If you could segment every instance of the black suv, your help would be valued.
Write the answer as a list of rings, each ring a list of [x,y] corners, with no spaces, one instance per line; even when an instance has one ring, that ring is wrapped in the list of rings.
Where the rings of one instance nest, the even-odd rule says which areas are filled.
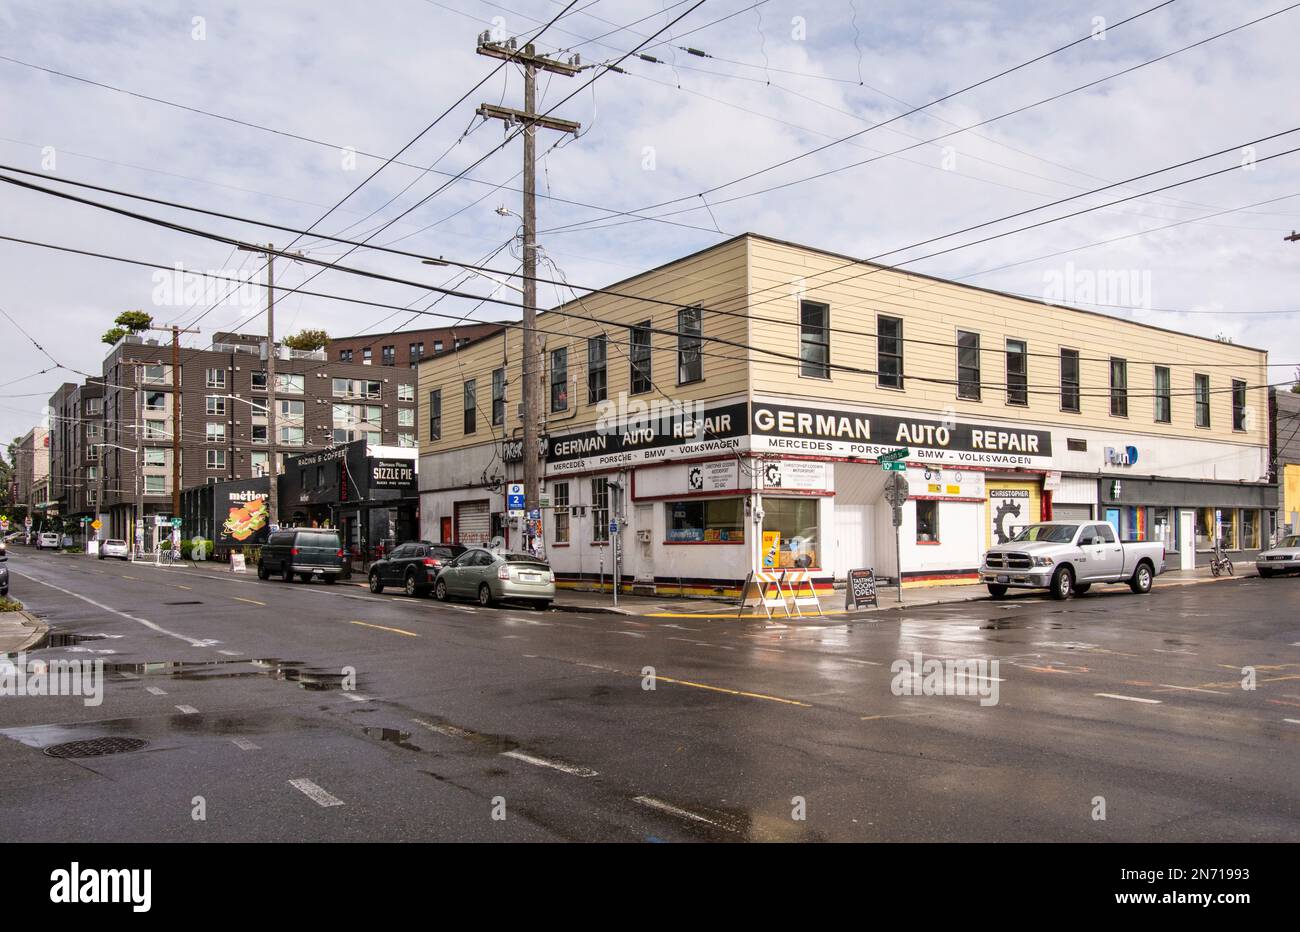
[[[372,592],[379,593],[387,586],[401,586],[407,596],[418,596],[427,594],[442,567],[468,548],[458,544],[443,544],[420,541],[404,543],[396,547],[384,558],[373,563],[369,572],[369,587]]]
[[[261,549],[258,565],[258,578],[265,580],[276,574],[286,582],[291,582],[296,573],[305,583],[317,576],[327,583],[334,583],[336,579],[348,574],[348,566],[338,531],[330,529],[304,528],[291,528],[272,533]]]

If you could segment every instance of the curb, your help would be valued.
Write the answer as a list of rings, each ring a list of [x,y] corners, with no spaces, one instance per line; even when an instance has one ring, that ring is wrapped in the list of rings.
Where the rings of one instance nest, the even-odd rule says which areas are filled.
[[[48,625],[27,611],[19,611],[13,614],[20,616],[23,625],[32,629],[32,633],[25,642],[18,646],[5,652],[9,653],[19,653],[39,649],[45,644],[48,639],[50,629]]]

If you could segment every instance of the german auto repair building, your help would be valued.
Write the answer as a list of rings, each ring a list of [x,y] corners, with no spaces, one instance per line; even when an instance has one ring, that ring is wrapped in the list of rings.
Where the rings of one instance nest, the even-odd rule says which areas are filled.
[[[611,579],[613,542],[620,547],[623,585],[664,594],[735,594],[750,570],[807,568],[822,587],[863,566],[889,578],[899,571],[886,470],[877,458],[903,449],[907,490],[898,547],[905,586],[975,582],[982,552],[1029,523],[1053,517],[1111,519],[1125,539],[1164,540],[1173,567],[1206,560],[1216,534],[1236,558],[1266,545],[1276,526],[1276,485],[1269,485],[1266,352],[887,268],[748,233],[540,314],[543,432],[541,546],[562,585],[589,587]],[[421,533],[424,539],[523,546],[525,525],[506,514],[506,484],[522,480],[520,404],[521,332],[512,328],[418,365]]]

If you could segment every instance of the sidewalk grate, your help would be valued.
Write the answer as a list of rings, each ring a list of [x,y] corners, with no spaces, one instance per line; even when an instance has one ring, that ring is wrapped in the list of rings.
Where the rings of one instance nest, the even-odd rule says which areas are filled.
[[[143,739],[128,737],[114,736],[68,742],[52,745],[43,749],[45,755],[57,758],[74,758],[95,757],[138,750],[147,746],[148,742]]]

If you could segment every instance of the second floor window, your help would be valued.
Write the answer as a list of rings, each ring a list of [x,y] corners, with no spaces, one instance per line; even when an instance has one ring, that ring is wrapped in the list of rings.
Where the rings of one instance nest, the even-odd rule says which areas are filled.
[[[802,301],[800,305],[800,374],[807,377],[830,378],[829,351],[829,305],[808,301]]]
[[[463,433],[467,435],[476,433],[476,380],[470,379],[463,384]]]
[[[1245,381],[1233,379],[1232,384],[1232,397],[1233,431],[1246,431],[1246,385]]]
[[[957,354],[958,398],[974,400],[981,400],[981,373],[980,334],[971,332],[957,331]]]
[[[441,440],[441,389],[435,389],[429,391],[429,441]]]
[[[630,365],[630,392],[634,394],[648,392],[652,388],[651,321],[647,321],[631,328],[630,333],[629,361]]]
[[[1171,423],[1171,383],[1170,368],[1157,365],[1154,370],[1154,421],[1161,423]]]
[[[224,415],[226,412],[226,398],[219,396],[206,396],[206,411],[207,415]]]
[[[683,308],[678,313],[678,383],[683,384],[703,380],[702,361],[702,308]]]
[[[554,413],[568,410],[567,383],[568,378],[567,367],[567,348],[559,348],[550,353],[550,376],[549,380],[550,398],[550,411]]]
[[[1060,349],[1060,409],[1064,411],[1079,413],[1080,409],[1080,355],[1077,350],[1069,349]]]
[[[339,362],[350,363],[353,361],[353,350],[349,349],[340,350],[339,357]]]
[[[606,399],[607,395],[607,338],[604,334],[587,339],[587,368],[588,400],[589,404],[595,404]]]
[[[1110,412],[1112,416],[1128,417],[1127,370],[1127,363],[1125,359],[1112,357],[1110,361]]]
[[[382,346],[382,364],[386,366],[391,366],[395,365],[395,347],[391,345]]]
[[[1006,343],[1006,362],[1007,404],[1028,405],[1027,347],[1024,341],[1008,339]]]
[[[1195,423],[1197,427],[1209,428],[1211,424],[1210,403],[1210,387],[1209,376],[1204,374],[1196,374],[1194,378],[1195,394]]]
[[[492,426],[502,426],[505,422],[506,396],[506,373],[504,368],[498,368],[492,371]]]
[[[206,371],[206,386],[210,388],[226,388],[226,370],[219,368],[208,368]]]
[[[899,318],[883,315],[877,315],[877,381],[879,386],[889,388],[900,389],[904,388],[903,373],[903,321]]]
[[[206,425],[206,442],[213,443],[217,443],[224,442],[226,425],[223,423],[216,423],[208,422]]]

